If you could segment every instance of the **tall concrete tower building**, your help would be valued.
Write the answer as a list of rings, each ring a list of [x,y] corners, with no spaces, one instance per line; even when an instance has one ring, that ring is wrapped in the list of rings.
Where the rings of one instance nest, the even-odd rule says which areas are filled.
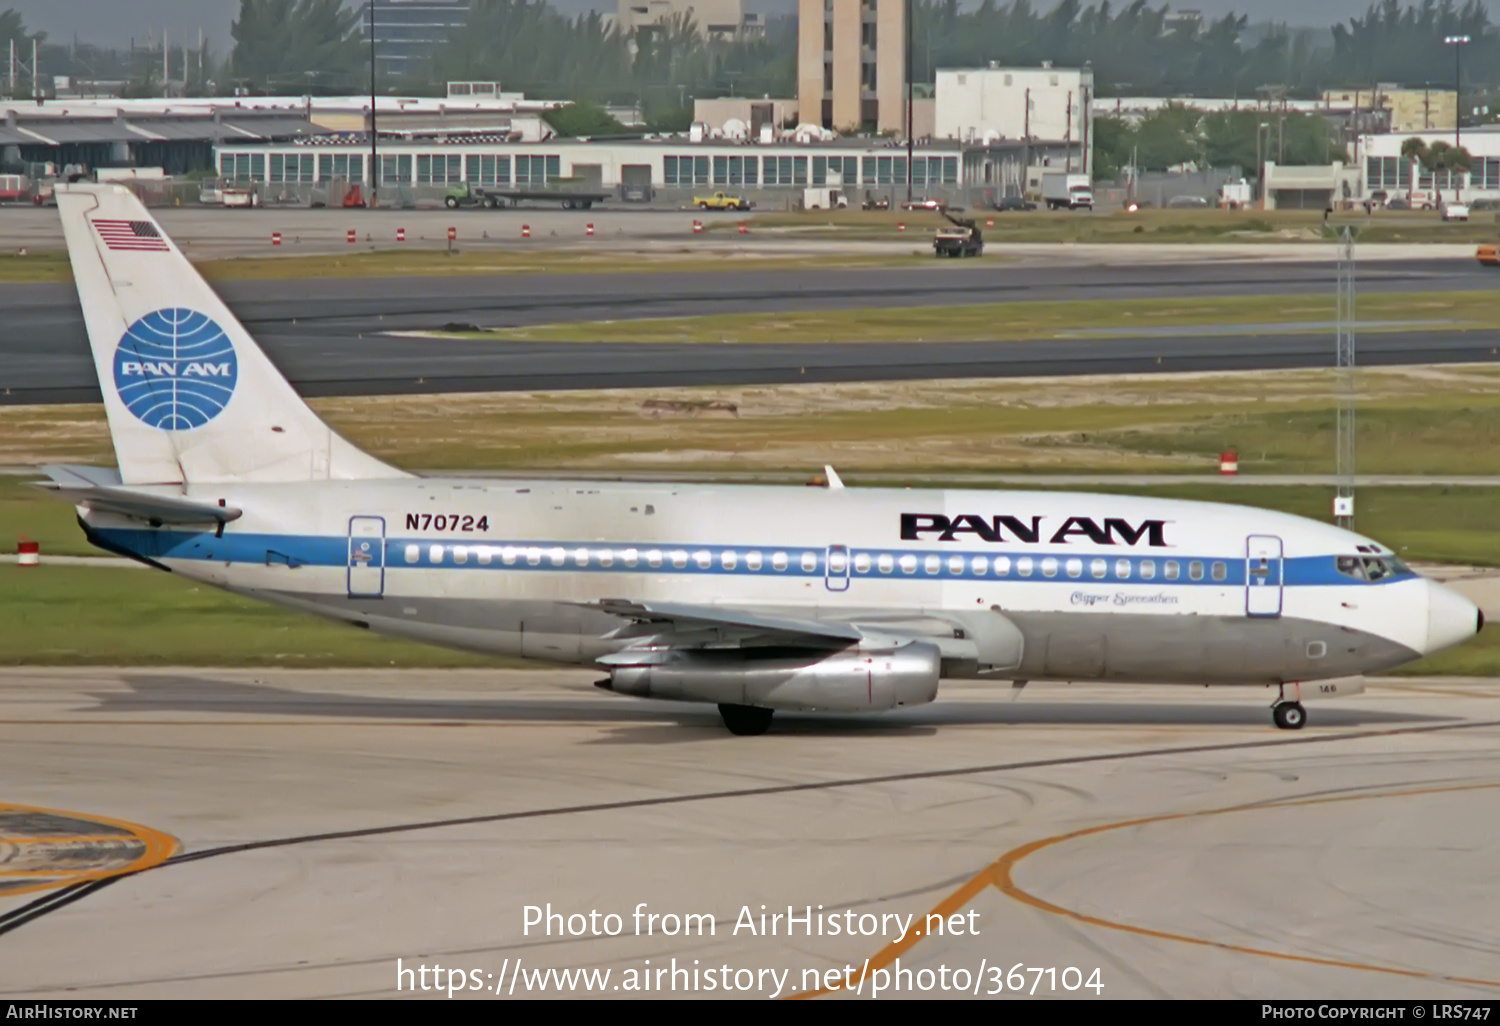
[[[904,134],[906,118],[906,0],[799,0],[798,102],[800,120],[842,132],[872,131]]]

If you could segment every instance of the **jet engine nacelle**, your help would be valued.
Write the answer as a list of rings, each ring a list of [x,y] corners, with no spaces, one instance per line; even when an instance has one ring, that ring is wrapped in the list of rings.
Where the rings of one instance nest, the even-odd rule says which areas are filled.
[[[693,650],[663,653],[659,662],[614,667],[610,681],[615,691],[640,697],[755,706],[774,709],[849,712],[879,711],[931,702],[937,694],[942,659],[936,646],[915,641],[888,651],[845,650],[831,654],[816,652],[787,655],[784,649],[773,652]]]

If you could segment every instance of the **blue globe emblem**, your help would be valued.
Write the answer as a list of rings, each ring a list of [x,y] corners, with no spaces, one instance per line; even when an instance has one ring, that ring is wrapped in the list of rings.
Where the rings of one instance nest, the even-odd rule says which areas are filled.
[[[132,414],[149,426],[170,431],[192,430],[203,426],[225,409],[236,387],[238,368],[234,346],[219,324],[200,313],[186,308],[165,308],[145,315],[130,326],[118,344],[114,360],[114,382],[118,395]]]

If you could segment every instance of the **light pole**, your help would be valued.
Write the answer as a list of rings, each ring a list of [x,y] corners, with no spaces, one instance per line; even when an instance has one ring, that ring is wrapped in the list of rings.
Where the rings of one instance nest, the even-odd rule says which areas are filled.
[[[1454,46],[1455,58],[1455,148],[1461,148],[1461,54],[1463,45],[1468,44],[1471,40],[1469,35],[1449,35],[1444,38],[1444,44]]]
[[[369,7],[370,74],[370,195],[367,206],[372,209],[378,205],[379,166],[378,161],[378,137],[376,111],[376,68],[375,0],[367,0]]]

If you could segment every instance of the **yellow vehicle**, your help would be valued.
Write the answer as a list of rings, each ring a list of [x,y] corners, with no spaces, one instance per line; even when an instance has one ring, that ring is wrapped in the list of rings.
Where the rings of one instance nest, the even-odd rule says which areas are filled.
[[[722,192],[715,192],[711,197],[694,197],[694,204],[697,208],[705,210],[748,210],[754,204],[740,196],[735,196]]]

